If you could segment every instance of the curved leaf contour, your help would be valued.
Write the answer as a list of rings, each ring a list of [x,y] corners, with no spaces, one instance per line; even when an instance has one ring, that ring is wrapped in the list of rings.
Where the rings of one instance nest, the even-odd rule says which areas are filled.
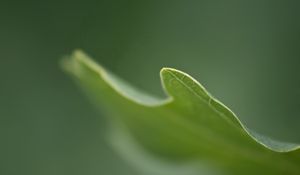
[[[233,112],[207,92],[205,88],[190,76],[178,70],[170,68],[163,68],[160,73],[163,88],[168,96],[166,99],[160,99],[139,91],[132,87],[127,83],[120,79],[97,64],[81,51],[76,51],[71,56],[64,59],[63,64],[64,69],[73,76],[78,83],[97,104],[106,111],[113,124],[118,123],[122,124],[138,144],[142,148],[156,157],[162,158],[169,161],[180,163],[199,161],[203,162],[230,174],[292,174],[300,174],[300,156],[299,145],[290,143],[286,143],[274,140],[265,136],[260,135],[250,130],[240,122]]]

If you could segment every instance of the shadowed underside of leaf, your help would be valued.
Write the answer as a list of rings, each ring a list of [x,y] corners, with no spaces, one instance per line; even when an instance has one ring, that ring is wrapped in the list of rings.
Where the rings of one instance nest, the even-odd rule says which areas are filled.
[[[202,85],[188,75],[175,69],[169,68],[163,68],[160,73],[161,77],[162,85],[168,97],[165,99],[160,99],[139,91],[94,62],[86,55],[80,51],[76,51],[74,54],[63,60],[63,68],[72,75],[79,84],[87,93],[101,108],[105,109],[115,129],[118,128],[113,123],[121,123],[129,132],[131,137],[145,150],[155,156],[173,162],[181,163],[203,161],[230,174],[300,174],[300,156],[299,145],[290,143],[279,142],[256,133],[245,127],[238,119],[232,111],[209,94]]]

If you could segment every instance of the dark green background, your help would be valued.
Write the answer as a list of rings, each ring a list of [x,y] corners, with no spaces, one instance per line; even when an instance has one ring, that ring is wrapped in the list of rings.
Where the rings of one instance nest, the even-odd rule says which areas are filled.
[[[58,63],[62,56],[77,48],[81,48],[109,69],[140,88],[157,95],[162,95],[158,71],[164,66],[177,68],[190,74],[202,83],[212,94],[230,107],[250,127],[262,133],[290,141],[300,142],[300,114],[299,110],[300,86],[299,72],[300,58],[300,7],[298,1],[142,1],[100,1],[92,0],[78,1],[60,0],[33,1],[0,1],[0,175],[64,175],[68,174],[89,175],[104,174],[109,175],[124,174],[139,174],[115,154],[105,140],[105,122],[96,109],[90,104],[73,83],[61,70]]]

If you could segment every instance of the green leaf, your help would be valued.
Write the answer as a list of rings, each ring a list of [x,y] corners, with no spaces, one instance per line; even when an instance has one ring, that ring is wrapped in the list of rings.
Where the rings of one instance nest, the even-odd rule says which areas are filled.
[[[164,99],[157,98],[137,90],[93,61],[81,51],[76,51],[71,56],[64,59],[63,64],[64,69],[72,75],[78,83],[94,101],[98,105],[107,112],[106,115],[110,120],[112,125],[111,129],[115,135],[110,137],[115,139],[122,150],[121,144],[132,138],[135,143],[150,155],[165,161],[183,165],[192,162],[200,162],[197,166],[205,164],[228,174],[300,174],[300,153],[298,144],[288,143],[277,141],[252,131],[242,124],[232,111],[216,99],[199,83],[187,74],[175,69],[169,68],[163,68],[160,73],[163,88],[168,96]],[[127,132],[127,136],[119,136]],[[133,156],[133,159],[138,159]]]

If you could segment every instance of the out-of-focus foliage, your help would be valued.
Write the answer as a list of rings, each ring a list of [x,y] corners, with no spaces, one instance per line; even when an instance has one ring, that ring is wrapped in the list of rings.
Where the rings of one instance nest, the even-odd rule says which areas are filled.
[[[112,151],[105,140],[105,131],[106,125],[102,116],[88,103],[58,66],[58,62],[63,55],[77,48],[81,48],[93,56],[106,67],[138,87],[158,96],[163,96],[159,82],[159,78],[155,73],[165,66],[186,70],[202,83],[216,96],[233,110],[247,126],[267,135],[293,142],[300,142],[299,128],[300,116],[298,108],[300,94],[299,69],[300,17],[299,1],[259,0],[250,1],[246,0],[213,1],[209,0],[189,1],[160,1],[88,0],[33,0],[21,1],[1,0],[0,5],[0,154],[0,174],[23,175],[77,175],[91,175],[100,174],[113,175],[138,174]]]

